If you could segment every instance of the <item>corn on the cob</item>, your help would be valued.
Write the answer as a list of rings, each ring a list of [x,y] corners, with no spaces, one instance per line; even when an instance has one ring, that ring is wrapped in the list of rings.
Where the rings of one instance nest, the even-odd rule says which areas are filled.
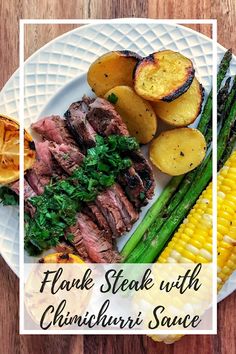
[[[159,263],[174,263],[172,262],[183,263],[191,262],[198,263],[208,263],[212,261],[212,182],[202,194],[191,211],[160,256],[157,261]],[[236,268],[236,151],[233,153],[219,173],[217,180],[217,187],[218,191],[217,200],[218,204],[217,211],[217,250],[218,254],[217,258],[218,268],[218,291]],[[182,336],[167,336],[167,338],[160,336],[151,336],[155,340],[168,342],[177,340]]]

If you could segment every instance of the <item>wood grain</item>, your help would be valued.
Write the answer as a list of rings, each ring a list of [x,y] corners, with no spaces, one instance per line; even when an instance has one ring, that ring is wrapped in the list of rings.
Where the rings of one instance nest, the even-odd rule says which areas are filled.
[[[219,332],[217,336],[186,336],[178,342],[168,346],[161,343],[156,343],[146,336],[77,336],[19,336],[18,317],[18,279],[1,258],[0,261],[0,353],[7,354],[91,354],[201,354],[236,354],[236,325],[235,320],[236,292],[219,304],[218,319]],[[234,29],[236,12],[236,0],[164,0],[139,0],[135,1],[125,0],[90,0],[86,1],[70,0],[0,0],[0,61],[2,70],[0,72],[0,87],[2,88],[18,66],[18,22],[20,18],[108,18],[131,17],[170,18],[216,18],[218,22],[218,42],[226,47],[232,47],[236,54],[236,33]],[[41,27],[29,28],[26,32],[26,41],[31,44],[26,49],[26,56],[28,56],[47,42],[59,35],[69,30],[74,26],[59,26],[53,28]],[[211,31],[205,26],[194,26],[193,28],[209,36]]]

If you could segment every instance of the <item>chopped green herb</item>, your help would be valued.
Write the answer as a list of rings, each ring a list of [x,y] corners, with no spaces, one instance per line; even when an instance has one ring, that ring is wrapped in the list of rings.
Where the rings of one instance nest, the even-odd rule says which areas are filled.
[[[95,200],[98,194],[105,189],[113,185],[121,171],[130,167],[132,163],[130,159],[123,156],[126,152],[136,150],[140,147],[135,138],[123,136],[113,135],[106,138],[100,136],[96,136],[96,146],[89,149],[80,167],[73,172],[72,176],[62,180],[51,180],[50,184],[46,186],[43,194],[29,199],[30,203],[37,209],[33,219],[29,218],[25,219],[26,225],[25,249],[32,255],[38,254],[44,250],[57,245],[63,237],[66,230],[76,222],[76,215],[81,208],[83,202],[87,202]]]
[[[143,201],[145,198],[145,193],[144,192],[140,192],[139,196],[141,201]]]
[[[108,97],[108,101],[113,104],[116,104],[118,100],[118,97],[113,93],[111,93]]]
[[[0,205],[1,203],[5,206],[14,206],[19,204],[19,199],[18,195],[9,188],[10,187],[2,186],[4,187],[0,187]]]

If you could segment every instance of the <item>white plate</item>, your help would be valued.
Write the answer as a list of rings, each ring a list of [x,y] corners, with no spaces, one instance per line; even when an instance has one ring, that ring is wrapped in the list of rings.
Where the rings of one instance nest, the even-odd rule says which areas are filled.
[[[54,113],[63,114],[70,103],[81,98],[83,94],[90,92],[85,75],[90,64],[100,55],[111,50],[127,49],[138,52],[141,56],[163,49],[170,49],[179,51],[193,61],[197,76],[208,93],[211,86],[212,58],[212,43],[210,39],[188,28],[171,24],[161,24],[152,20],[138,19],[127,19],[120,22],[107,21],[103,24],[93,24],[81,27],[67,33],[55,39],[39,50],[26,61],[25,68],[25,126],[28,127],[42,115]],[[18,212],[16,208],[8,207],[0,207],[0,247],[2,256],[17,275],[19,268],[19,257]],[[19,72],[16,71],[1,91],[0,96],[0,112],[18,118],[19,86]],[[222,289],[219,299],[224,298],[236,288],[235,282],[236,278],[235,273]],[[158,173],[156,195],[160,192],[168,180],[165,176]],[[230,72],[231,75],[236,73],[236,61],[235,56],[232,61]],[[224,53],[224,47],[218,46],[218,62]],[[119,247],[125,242],[127,235],[120,240]],[[143,211],[141,217],[143,216],[150,204]]]

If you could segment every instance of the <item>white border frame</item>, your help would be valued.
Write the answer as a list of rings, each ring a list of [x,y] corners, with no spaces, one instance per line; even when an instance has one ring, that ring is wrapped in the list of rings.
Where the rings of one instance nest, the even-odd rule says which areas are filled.
[[[20,199],[19,220],[20,240],[19,244],[20,278],[20,286],[19,301],[20,305],[19,328],[19,333],[23,335],[27,334],[52,335],[56,334],[67,335],[75,334],[79,335],[94,334],[99,334],[103,335],[110,334],[131,334],[135,335],[142,334],[149,334],[153,335],[158,334],[166,335],[175,334],[189,334],[193,335],[210,334],[212,335],[217,334],[217,118],[217,28],[217,19],[157,19],[131,18],[118,19],[106,20],[101,19],[97,20],[83,19],[20,19],[19,44],[19,52],[20,74],[19,78],[20,84],[19,116],[20,126]],[[213,293],[212,310],[212,330],[160,330],[156,331],[136,330],[50,330],[46,331],[42,330],[25,330],[24,327],[24,33],[24,26],[31,24],[75,24],[79,25],[83,24],[130,23],[137,23],[141,21],[145,22],[149,23],[174,24],[178,25],[189,24],[207,24],[212,26],[213,63],[212,78],[213,100],[213,115],[212,119],[213,135],[212,143],[213,147],[213,168],[212,172],[213,176],[213,276],[212,289]]]

